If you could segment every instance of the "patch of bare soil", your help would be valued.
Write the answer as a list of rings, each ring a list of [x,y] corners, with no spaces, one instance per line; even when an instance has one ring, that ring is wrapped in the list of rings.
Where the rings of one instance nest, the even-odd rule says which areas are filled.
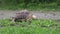
[[[60,20],[60,12],[43,12],[33,11],[35,12],[31,11],[33,14],[37,16],[37,19],[49,19]],[[16,12],[20,12],[18,11],[9,11],[5,10],[7,11],[1,10],[0,13],[0,19],[8,18],[15,15]]]

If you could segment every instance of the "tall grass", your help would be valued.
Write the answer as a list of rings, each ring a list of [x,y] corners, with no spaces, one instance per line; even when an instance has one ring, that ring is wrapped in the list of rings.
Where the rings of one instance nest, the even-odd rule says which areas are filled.
[[[0,10],[19,10],[23,9],[34,10],[40,11],[41,10],[45,11],[50,10],[51,10],[55,11],[53,10],[60,11],[59,8],[60,10],[60,6],[58,6],[58,4],[54,2],[52,3],[37,3],[39,4],[35,3],[30,3],[25,6],[25,3],[15,4],[17,5],[12,4],[14,5],[10,4],[11,5],[7,4],[9,5],[2,5],[0,6]]]

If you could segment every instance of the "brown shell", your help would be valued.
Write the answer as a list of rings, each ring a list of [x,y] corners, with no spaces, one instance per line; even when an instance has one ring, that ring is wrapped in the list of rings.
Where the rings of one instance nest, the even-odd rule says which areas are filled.
[[[18,20],[20,21],[24,19],[25,21],[26,19],[26,21],[31,19],[32,18],[32,14],[30,12],[24,11],[26,12],[23,11],[15,14],[17,15],[14,17],[15,21]]]

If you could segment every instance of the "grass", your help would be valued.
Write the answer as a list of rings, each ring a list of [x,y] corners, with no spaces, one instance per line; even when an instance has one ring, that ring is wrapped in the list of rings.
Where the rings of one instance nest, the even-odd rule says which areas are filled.
[[[32,20],[32,23],[30,25],[26,22],[23,21],[22,23],[20,22],[18,22],[14,23],[10,21],[7,19],[2,19],[4,20],[0,20],[0,34],[60,34],[60,21],[50,20],[51,19],[41,20],[43,19],[39,20]],[[14,24],[15,24],[15,25],[14,26]]]
[[[59,7],[57,3],[44,3],[42,4],[40,3],[36,5],[34,4],[29,4],[27,7],[28,10],[32,10],[39,11],[60,11],[59,8],[60,10],[60,5]]]
[[[23,3],[15,5],[14,4],[12,5],[8,4],[10,5],[4,5],[4,4],[0,6],[0,10],[18,10],[25,9],[25,8],[29,10],[36,11],[60,11],[60,6],[58,6],[58,4],[54,2],[52,3],[41,3],[37,4],[35,3],[31,3],[27,4],[27,5],[26,7],[24,3]]]

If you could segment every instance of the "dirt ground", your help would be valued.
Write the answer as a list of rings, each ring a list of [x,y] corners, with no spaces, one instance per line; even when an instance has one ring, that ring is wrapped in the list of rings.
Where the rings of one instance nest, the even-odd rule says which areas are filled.
[[[33,14],[37,16],[37,19],[49,19],[60,20],[60,12],[51,12],[53,11],[49,12],[42,12],[34,11],[36,12],[31,11]],[[0,10],[0,19],[8,18],[15,15],[16,12],[20,12],[18,11],[14,11],[4,10]]]

